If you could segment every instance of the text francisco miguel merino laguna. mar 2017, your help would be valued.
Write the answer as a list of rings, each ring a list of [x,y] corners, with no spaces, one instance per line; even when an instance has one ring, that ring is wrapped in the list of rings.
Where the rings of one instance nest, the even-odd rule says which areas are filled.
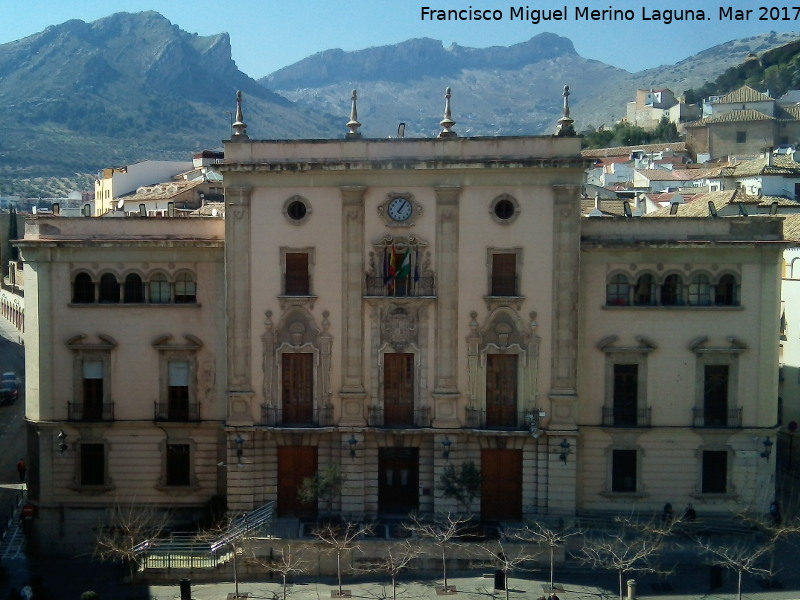
[[[729,6],[719,6],[708,8],[677,9],[642,7],[638,9],[618,9],[611,6],[604,8],[596,8],[588,6],[579,6],[552,8],[531,8],[527,6],[508,6],[505,10],[497,8],[486,9],[472,6],[460,9],[443,9],[427,6],[420,6],[420,19],[426,21],[526,21],[535,24],[551,21],[650,21],[668,24],[678,21],[800,21],[800,0],[797,6],[780,6],[774,5],[754,6],[748,9],[740,9]]]

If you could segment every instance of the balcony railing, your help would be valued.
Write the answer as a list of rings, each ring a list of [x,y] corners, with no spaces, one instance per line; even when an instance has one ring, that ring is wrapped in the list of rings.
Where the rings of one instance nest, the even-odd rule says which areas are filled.
[[[277,427],[327,427],[333,424],[333,406],[314,407],[310,405],[279,406],[264,404],[262,408],[262,424],[266,426]]]
[[[430,407],[424,407],[414,408],[410,405],[402,405],[400,406],[368,406],[368,424],[370,427],[393,428],[398,427],[431,427]]]
[[[630,409],[616,410],[612,407],[603,407],[603,426],[608,427],[649,427],[651,424],[651,407],[635,409]]]
[[[365,296],[390,297],[422,297],[435,295],[434,282],[434,276],[424,276],[415,281],[413,277],[404,278],[393,281],[384,282],[384,277],[366,276],[366,287]]]
[[[114,420],[114,402],[95,404],[80,402],[70,402],[68,405],[68,420],[73,421],[110,421]]]
[[[738,428],[742,427],[742,408],[727,408],[708,410],[700,408],[693,408],[693,427],[720,428]]]
[[[465,411],[465,423],[467,428],[489,430],[523,430],[527,431],[531,430],[532,424],[531,415],[534,414],[530,410],[518,412],[515,407],[499,406],[501,407],[488,407],[488,409],[483,409],[471,407],[466,407]],[[538,415],[538,409],[534,409],[536,415]]]
[[[155,402],[155,420],[160,421],[187,422],[200,421],[199,403],[183,402]]]

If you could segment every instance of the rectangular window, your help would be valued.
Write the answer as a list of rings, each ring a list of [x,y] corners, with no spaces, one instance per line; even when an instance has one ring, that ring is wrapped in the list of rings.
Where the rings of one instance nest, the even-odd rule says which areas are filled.
[[[82,443],[80,446],[80,483],[85,486],[100,485],[105,485],[105,445],[101,443]]]
[[[191,482],[190,469],[190,448],[189,444],[167,444],[166,459],[166,485],[171,486],[189,486]]]
[[[83,372],[83,420],[102,420],[103,408],[103,363],[100,361],[84,361],[82,366]]]
[[[637,426],[638,372],[638,364],[613,364],[613,420],[615,426]]]
[[[169,380],[168,389],[168,404],[169,420],[174,421],[189,421],[189,363],[184,361],[172,361],[168,363],[168,376]]]
[[[728,426],[728,403],[729,365],[704,365],[704,426],[709,427],[719,426],[723,427]]]
[[[410,353],[387,353],[383,355],[384,365],[384,426],[405,426],[414,424],[413,414],[414,404],[414,355]]]
[[[637,450],[614,450],[612,454],[612,492],[635,492],[637,481]]]
[[[281,375],[282,389],[282,424],[313,424],[313,353],[282,353],[282,371]]]
[[[491,287],[490,296],[518,296],[516,269],[517,255],[513,253],[498,253],[492,255]]]
[[[487,354],[486,381],[486,426],[513,427],[517,426],[517,368],[518,356],[514,354]]]
[[[702,493],[715,494],[722,494],[727,492],[727,461],[728,455],[727,451],[704,451],[702,455]]]
[[[285,258],[285,295],[304,296],[310,295],[309,260],[309,255],[306,253],[286,253]]]
[[[747,132],[745,131],[737,131],[736,134],[736,142],[737,144],[741,144],[746,143],[747,139]]]

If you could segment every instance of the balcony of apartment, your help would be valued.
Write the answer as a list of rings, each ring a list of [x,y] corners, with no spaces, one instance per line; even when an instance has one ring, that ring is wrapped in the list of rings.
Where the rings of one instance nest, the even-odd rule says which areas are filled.
[[[114,421],[114,402],[101,403],[87,402],[70,402],[68,405],[68,421],[74,421],[93,422],[110,421]]]
[[[200,416],[199,403],[195,402],[181,401],[170,401],[166,402],[158,402],[154,403],[155,409],[155,421],[181,422],[195,422],[200,420]]]
[[[430,407],[415,407],[412,405],[387,405],[383,406],[368,406],[368,426],[378,428],[422,428],[431,426],[431,414]]]
[[[603,407],[602,412],[602,422],[604,427],[651,427],[651,407],[640,408],[632,407],[633,408]]]
[[[301,427],[305,428],[328,427],[333,425],[333,406],[327,406],[315,407],[311,404],[303,403],[279,406],[268,404],[262,404],[261,424],[270,427]]]
[[[417,277],[412,276],[395,279],[367,275],[366,279],[365,296],[370,297],[385,298],[411,298],[434,297],[435,293],[434,277],[432,275]]]
[[[489,406],[485,408],[465,407],[465,427],[472,429],[499,431],[530,431],[538,421],[539,409],[523,411],[518,411],[516,406]]]
[[[742,407],[736,408],[716,407],[714,408],[693,408],[693,427],[702,428],[742,428]]]

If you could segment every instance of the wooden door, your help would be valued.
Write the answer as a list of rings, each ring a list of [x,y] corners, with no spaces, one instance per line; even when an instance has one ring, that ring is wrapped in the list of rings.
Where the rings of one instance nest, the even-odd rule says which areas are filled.
[[[414,355],[410,353],[387,353],[383,355],[384,363],[384,426],[390,427],[395,426],[414,426]]]
[[[310,425],[314,423],[313,414],[313,353],[283,353],[282,358],[282,425]]]
[[[494,449],[482,449],[481,456],[482,486],[481,491],[481,520],[520,520],[522,515],[522,450]]]
[[[301,503],[298,497],[298,491],[305,478],[313,477],[317,470],[317,448],[313,446],[281,446],[277,447],[278,471],[277,517],[315,517],[317,513],[317,502]]]

